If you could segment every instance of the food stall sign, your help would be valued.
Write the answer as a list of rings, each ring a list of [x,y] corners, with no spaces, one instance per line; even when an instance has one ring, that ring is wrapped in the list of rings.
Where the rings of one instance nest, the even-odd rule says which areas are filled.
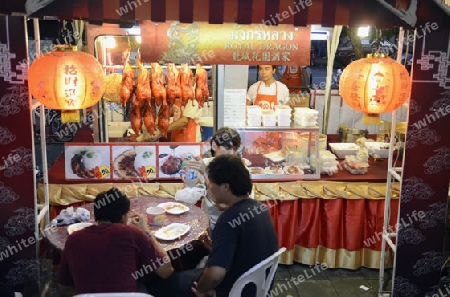
[[[281,65],[310,65],[310,27],[295,27],[291,25],[280,24],[276,26],[267,26],[263,24],[241,25],[232,23],[218,24],[212,24],[201,22],[189,24],[181,23],[177,21],[160,23],[149,21],[140,21],[142,41],[141,46],[142,60],[151,61],[181,63],[258,65],[258,64]]]

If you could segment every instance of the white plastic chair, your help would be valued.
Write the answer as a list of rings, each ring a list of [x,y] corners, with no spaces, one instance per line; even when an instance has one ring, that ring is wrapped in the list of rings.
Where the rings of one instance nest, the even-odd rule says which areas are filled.
[[[255,284],[256,288],[256,296],[260,297],[267,296],[274,276],[278,266],[279,255],[281,255],[286,249],[284,246],[275,253],[251,268],[237,279],[232,288],[229,294],[229,297],[241,296],[242,291],[247,284],[251,283]],[[269,272],[266,276],[266,270],[269,269]]]
[[[122,292],[120,293],[89,293],[79,294],[72,297],[154,297],[151,295],[143,293],[127,292]]]

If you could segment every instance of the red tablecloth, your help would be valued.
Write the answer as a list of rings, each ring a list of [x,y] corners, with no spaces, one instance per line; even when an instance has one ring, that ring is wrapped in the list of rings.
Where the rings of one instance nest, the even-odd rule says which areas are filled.
[[[161,225],[166,226],[172,223],[181,223],[189,225],[191,228],[187,234],[176,240],[170,241],[159,240],[161,245],[166,251],[178,256],[173,258],[179,260],[173,263],[176,270],[182,270],[195,267],[195,265],[206,253],[201,242],[208,234],[209,220],[206,214],[198,207],[191,205],[186,205],[191,209],[187,212],[179,215],[172,215],[167,213]],[[146,214],[146,208],[152,206],[156,206],[160,203],[167,202],[174,202],[173,199],[169,199],[153,197],[142,197],[138,198],[131,198],[130,212],[142,214]],[[50,244],[58,250],[62,251],[68,237],[67,226],[64,226],[46,230],[46,237]],[[86,203],[83,207],[90,211],[91,215],[90,222],[94,222],[93,203]],[[148,225],[152,233],[153,233],[161,227]]]

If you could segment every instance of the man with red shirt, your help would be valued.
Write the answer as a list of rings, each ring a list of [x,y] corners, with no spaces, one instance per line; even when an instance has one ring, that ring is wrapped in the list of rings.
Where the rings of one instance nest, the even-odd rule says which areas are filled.
[[[161,278],[168,278],[173,271],[168,255],[155,239],[150,235],[145,216],[132,217],[131,224],[127,226],[127,214],[130,208],[130,199],[118,189],[114,188],[108,191],[98,194],[94,202],[94,215],[97,224],[71,234],[66,242],[57,274],[57,280],[63,293],[73,296],[73,294],[111,292],[138,292],[137,280],[138,276],[136,272],[145,267],[147,271],[155,272]]]

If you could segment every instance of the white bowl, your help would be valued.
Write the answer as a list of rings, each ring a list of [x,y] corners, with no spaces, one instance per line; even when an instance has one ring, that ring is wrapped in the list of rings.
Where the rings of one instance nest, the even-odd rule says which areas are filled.
[[[332,152],[339,158],[343,159],[347,155],[356,155],[357,152],[359,148],[356,144],[352,143],[329,143]]]

